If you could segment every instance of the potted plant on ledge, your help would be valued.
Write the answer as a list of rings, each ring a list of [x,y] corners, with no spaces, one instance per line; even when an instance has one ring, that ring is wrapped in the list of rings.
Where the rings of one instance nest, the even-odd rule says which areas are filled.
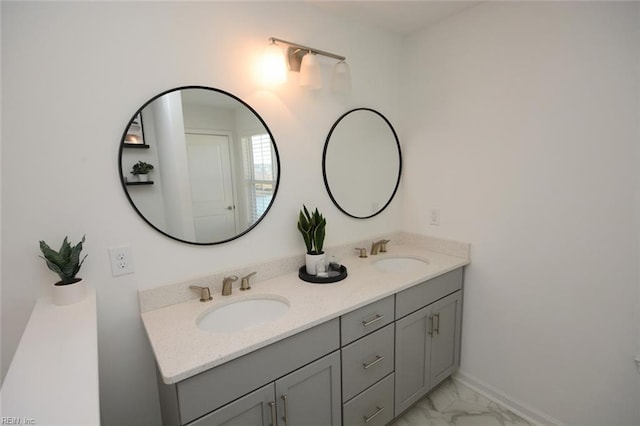
[[[307,274],[312,275],[316,275],[317,271],[316,267],[320,262],[325,263],[325,257],[323,247],[325,235],[326,220],[316,207],[314,212],[310,214],[307,208],[303,204],[303,210],[300,211],[297,226],[304,240],[307,251],[305,258],[306,268]]]
[[[59,275],[60,280],[54,284],[53,295],[53,302],[57,305],[66,305],[76,303],[82,301],[86,295],[86,285],[81,278],[75,278],[87,256],[86,254],[80,261],[80,256],[85,240],[85,235],[82,239],[75,247],[70,245],[66,236],[64,239],[61,247],[58,252],[50,248],[44,241],[40,241],[40,250],[44,256],[39,256],[44,259],[49,269]]]
[[[131,173],[132,174],[137,177],[140,182],[144,182],[148,181],[148,173],[154,169],[154,166],[148,163],[141,161],[137,162],[139,163],[134,164]]]

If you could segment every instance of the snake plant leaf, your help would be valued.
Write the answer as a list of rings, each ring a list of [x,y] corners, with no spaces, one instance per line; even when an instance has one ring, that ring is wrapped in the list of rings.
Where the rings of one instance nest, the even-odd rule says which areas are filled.
[[[325,228],[324,226],[316,228],[316,232],[314,238],[315,250],[317,254],[322,254],[323,252],[323,246],[325,235]]]
[[[67,263],[69,260],[71,253],[71,247],[68,241],[68,237],[65,237],[59,250],[59,253],[65,263]]]
[[[312,223],[312,217],[309,212],[305,205],[303,203],[303,208],[304,214],[306,218],[309,223]]]
[[[57,264],[61,263],[62,258],[60,256],[57,252],[51,249],[45,241],[40,241],[40,249],[44,256],[39,256],[44,258],[52,263]]]
[[[307,251],[307,253],[310,253],[312,249],[312,241],[311,234],[308,229],[304,229],[300,223],[298,223],[298,229],[301,233],[303,237]]]
[[[300,229],[304,230],[304,232],[308,232],[310,228],[310,220],[304,215],[302,211],[301,211],[299,215],[299,219],[298,224]]]

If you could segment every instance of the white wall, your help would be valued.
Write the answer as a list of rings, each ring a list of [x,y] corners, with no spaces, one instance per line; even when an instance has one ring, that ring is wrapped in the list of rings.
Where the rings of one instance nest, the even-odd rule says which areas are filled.
[[[384,214],[364,222],[345,217],[333,206],[324,188],[321,170],[321,155],[325,137],[334,121],[344,112],[359,105],[378,109],[395,124],[400,120],[397,68],[400,38],[350,21],[332,18],[306,4],[265,2],[214,3],[92,2],[1,2],[2,11],[2,370],[4,376],[36,297],[47,295],[55,278],[38,257],[38,239],[57,245],[66,234],[75,242],[86,232],[88,257],[80,275],[98,290],[101,402],[104,425],[157,424],[159,420],[153,360],[139,317],[137,290],[168,284],[261,260],[300,253],[305,247],[294,226],[302,204],[319,207],[328,219],[327,246],[400,228],[399,197]],[[185,245],[163,237],[143,222],[131,208],[119,183],[117,162],[118,144],[126,123],[142,103],[161,91],[184,85],[203,85],[227,90],[252,105],[270,127],[281,153],[281,185],[271,213],[250,233],[225,245],[202,247]],[[354,88],[350,97],[336,97],[328,89],[333,64],[322,59],[326,90],[306,92],[293,82],[269,91],[256,84],[255,66],[271,35],[347,56],[352,70]],[[136,273],[112,279],[108,259],[108,247],[131,243]]]
[[[632,361],[638,347],[639,253],[637,197],[639,185],[638,175],[640,55],[639,2],[498,2],[479,5],[408,39],[404,97],[406,108],[403,121],[406,168],[404,178],[404,227],[408,230],[472,242],[472,263],[466,276],[461,371],[489,389],[504,394],[535,412],[571,425],[640,425],[640,377]],[[428,225],[428,210],[441,209],[441,227]]]

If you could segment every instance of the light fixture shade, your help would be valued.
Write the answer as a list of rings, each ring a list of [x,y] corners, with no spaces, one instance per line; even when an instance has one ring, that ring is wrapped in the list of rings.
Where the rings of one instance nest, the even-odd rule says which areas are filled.
[[[281,84],[285,82],[287,78],[287,71],[284,51],[280,46],[274,43],[270,43],[266,49],[263,58],[263,68],[262,73],[264,82],[269,85]]]
[[[310,52],[303,56],[300,68],[300,85],[312,89],[320,89],[322,85],[321,73],[319,63],[314,53]]]
[[[332,90],[335,92],[349,92],[351,89],[351,82],[350,69],[348,64],[343,60],[335,64],[332,80]]]

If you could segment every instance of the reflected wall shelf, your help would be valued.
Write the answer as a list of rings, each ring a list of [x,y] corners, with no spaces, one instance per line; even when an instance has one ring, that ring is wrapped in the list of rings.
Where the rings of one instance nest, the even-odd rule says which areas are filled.
[[[145,149],[149,149],[150,147],[150,145],[144,144],[136,144],[124,143],[122,144],[124,148],[130,148]]]
[[[147,185],[153,185],[154,183],[154,181],[147,181],[143,182],[133,181],[134,182],[127,181],[126,184],[128,186]]]

